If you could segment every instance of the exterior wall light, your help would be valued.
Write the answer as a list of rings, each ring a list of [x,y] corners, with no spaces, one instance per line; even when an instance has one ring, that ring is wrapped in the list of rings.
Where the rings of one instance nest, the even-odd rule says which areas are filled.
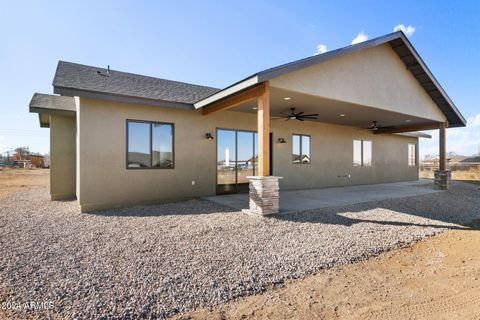
[[[283,138],[278,138],[278,143],[284,144],[285,142],[286,144],[286,140]]]
[[[215,139],[214,138],[211,133],[206,133],[205,135],[206,139],[211,140]]]

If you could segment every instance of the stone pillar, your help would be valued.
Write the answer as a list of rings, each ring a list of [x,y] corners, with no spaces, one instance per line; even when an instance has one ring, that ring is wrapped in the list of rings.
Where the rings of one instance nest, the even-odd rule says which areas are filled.
[[[451,184],[451,171],[447,170],[436,170],[434,173],[434,178],[435,188],[437,189],[446,190],[444,189],[449,189]]]
[[[261,215],[263,216],[279,213],[279,180],[283,177],[269,176],[248,176],[249,181],[249,209],[242,210],[247,213]]]

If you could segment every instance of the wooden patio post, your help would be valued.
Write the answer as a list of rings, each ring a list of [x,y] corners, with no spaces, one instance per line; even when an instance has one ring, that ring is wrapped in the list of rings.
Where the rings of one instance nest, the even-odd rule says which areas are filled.
[[[449,189],[451,182],[451,172],[447,170],[446,147],[446,129],[448,126],[448,122],[439,124],[439,170],[434,173],[435,186],[439,189]]]
[[[447,167],[446,152],[446,125],[445,123],[441,123],[439,127],[439,170],[441,171],[445,171]]]
[[[249,208],[242,211],[253,214],[264,215],[269,215],[279,213],[279,180],[281,177],[270,176],[270,94],[268,81],[264,83],[264,90],[257,100],[258,105],[257,116],[258,142],[258,172],[256,176],[246,177],[250,179],[249,188]]]
[[[270,176],[270,95],[268,82],[266,82],[265,87],[265,91],[258,99],[257,123],[258,127],[258,176]]]

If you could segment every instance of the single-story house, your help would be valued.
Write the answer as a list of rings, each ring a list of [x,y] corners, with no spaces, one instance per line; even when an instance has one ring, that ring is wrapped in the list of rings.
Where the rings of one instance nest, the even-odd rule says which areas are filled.
[[[418,138],[427,136],[417,131],[440,129],[439,152],[442,158],[437,178],[439,187],[447,187],[448,175],[445,165],[445,128],[465,126],[466,121],[403,33],[396,32],[381,37],[261,71],[222,89],[156,78],[68,62],[59,61],[53,82],[54,95],[35,93],[30,104],[30,111],[38,113],[41,127],[50,128],[51,175],[50,183],[52,200],[76,197],[83,212],[99,209],[143,203],[164,202],[220,194],[250,191],[250,210],[263,214],[278,211],[278,188],[286,190],[418,180]]]

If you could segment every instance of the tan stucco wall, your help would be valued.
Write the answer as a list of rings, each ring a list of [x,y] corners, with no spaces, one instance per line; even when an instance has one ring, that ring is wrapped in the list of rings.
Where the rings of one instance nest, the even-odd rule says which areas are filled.
[[[76,124],[75,117],[71,117],[55,115],[50,115],[50,192],[52,200],[60,200],[75,197],[76,185]]]
[[[127,104],[80,98],[80,105],[77,111],[78,125],[78,168],[77,195],[82,211],[141,203],[169,201],[215,194],[216,172],[216,140],[207,140],[204,136],[208,131],[216,136],[216,128],[256,130],[256,115],[230,111],[220,112],[203,117],[200,111],[188,111]],[[274,135],[274,142],[281,136],[287,140],[286,144],[274,143],[273,155],[274,159],[273,166],[274,174],[285,177],[280,184],[283,189],[307,188],[418,179],[418,168],[409,168],[407,160],[407,143],[417,142],[416,138],[386,135],[374,135],[367,130],[325,124],[316,122],[272,121],[272,131]],[[175,169],[126,170],[126,119],[171,122],[175,123]],[[292,132],[312,135],[312,165],[291,165],[291,136]],[[373,168],[353,168],[353,138],[367,138],[373,140]],[[351,174],[351,179],[337,177]]]
[[[284,177],[280,183],[282,189],[295,189],[379,183],[414,180],[418,180],[418,167],[408,167],[408,143],[418,144],[417,138],[394,135],[375,135],[369,130],[364,130],[356,128],[321,123],[290,121],[288,126],[281,124],[273,127],[274,155],[273,174]],[[291,164],[292,133],[311,135],[311,164]],[[372,140],[372,167],[353,167],[353,140]],[[275,143],[280,138],[285,138],[287,143],[283,144]]]
[[[388,43],[380,46],[366,49],[320,63],[310,67],[286,74],[270,80],[270,85],[274,87],[367,106],[415,116],[436,121],[443,122],[447,119],[431,98],[420,85]]]

